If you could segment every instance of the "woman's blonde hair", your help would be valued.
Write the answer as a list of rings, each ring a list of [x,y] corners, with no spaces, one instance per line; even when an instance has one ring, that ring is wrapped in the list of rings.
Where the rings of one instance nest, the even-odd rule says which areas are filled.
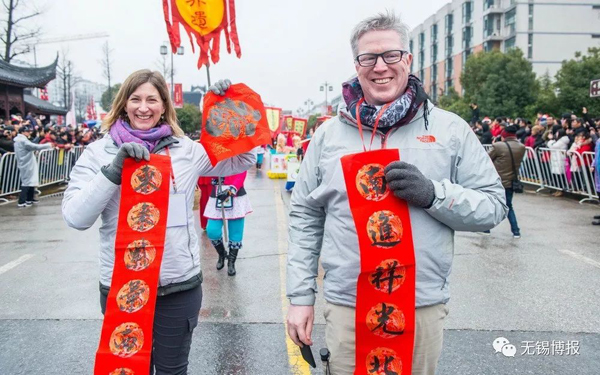
[[[536,125],[532,127],[531,133],[532,135],[536,135],[543,132],[544,131],[544,127],[540,125]]]
[[[125,81],[120,88],[112,103],[112,107],[110,111],[102,122],[101,131],[104,133],[108,132],[111,127],[120,117],[127,121],[125,110],[128,99],[138,87],[146,83],[150,83],[157,89],[165,107],[165,113],[163,114],[164,122],[172,128],[173,135],[177,137],[183,137],[184,133],[178,124],[177,117],[174,107],[171,100],[167,84],[163,76],[157,71],[152,71],[148,69],[143,69],[132,73]]]

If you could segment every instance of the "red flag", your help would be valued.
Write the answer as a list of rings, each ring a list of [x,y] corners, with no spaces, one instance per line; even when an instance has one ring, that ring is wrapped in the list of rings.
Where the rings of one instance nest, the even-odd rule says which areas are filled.
[[[259,95],[244,84],[232,84],[223,97],[210,92],[205,96],[202,122],[201,143],[206,150],[210,160],[213,165],[220,161],[251,150],[258,145],[270,144],[270,132],[264,106]]]
[[[181,44],[180,25],[182,25],[187,33],[194,51],[192,34],[201,50],[198,62],[198,70],[203,65],[209,66],[209,51],[211,60],[215,63],[219,62],[220,33],[224,31],[227,50],[231,54],[231,42],[238,58],[242,57],[237,32],[234,0],[163,0],[164,15],[171,46],[174,54]]]

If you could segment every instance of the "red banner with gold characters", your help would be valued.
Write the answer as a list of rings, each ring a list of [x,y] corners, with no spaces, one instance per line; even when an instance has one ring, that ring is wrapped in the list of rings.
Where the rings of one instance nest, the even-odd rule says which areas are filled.
[[[355,375],[368,375],[411,374],[414,339],[415,309],[415,260],[409,211],[407,203],[395,197],[388,187],[385,178],[384,167],[391,162],[399,160],[399,151],[395,149],[385,149],[343,156],[341,160],[350,206],[358,236],[360,252],[360,263],[361,269],[357,284],[356,317],[355,323],[356,333],[356,360]]]
[[[149,373],[152,347],[153,325],[160,269],[164,248],[168,210],[171,169],[170,157],[158,155],[151,155],[150,162],[136,162],[131,158],[126,159],[123,166],[121,194],[115,246],[115,260],[110,291],[107,300],[99,347],[95,357],[94,375],[137,375]]]
[[[234,0],[163,0],[163,8],[166,25],[173,53],[175,53],[181,44],[180,25],[183,26],[191,41],[192,49],[194,49],[192,34],[200,48],[200,56],[198,62],[198,70],[203,65],[209,66],[209,51],[211,61],[216,64],[219,60],[220,40],[221,30],[225,35],[225,40],[228,53],[231,53],[231,43],[239,59],[242,55],[237,32]]]
[[[298,118],[294,117],[293,120],[293,129],[291,129],[301,137],[304,137],[306,132],[307,124],[308,120],[306,119]]]
[[[274,137],[276,133],[278,133],[280,129],[281,115],[282,108],[269,107],[265,107],[265,109],[268,125],[271,132],[271,136]]]
[[[271,143],[270,133],[265,112],[265,108],[259,95],[243,83],[231,85],[223,96],[210,92],[205,96],[202,117],[201,143],[204,147],[213,166],[220,161],[251,150],[257,146]]]
[[[283,121],[282,132],[288,132],[293,131],[293,117],[291,116],[283,116]]]

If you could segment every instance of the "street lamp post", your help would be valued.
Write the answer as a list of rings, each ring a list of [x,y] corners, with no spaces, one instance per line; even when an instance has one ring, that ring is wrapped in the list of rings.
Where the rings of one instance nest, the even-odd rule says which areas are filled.
[[[324,82],[320,87],[320,91],[325,91],[325,105],[326,103],[325,110],[325,115],[328,115],[329,111],[328,110],[328,103],[327,92],[329,91],[333,91],[333,86],[327,82]]]
[[[310,115],[310,107],[314,105],[314,103],[311,99],[307,99],[304,103],[305,104],[307,108],[306,113],[308,115]]]
[[[174,61],[174,53],[171,53],[171,70],[170,74],[171,88],[171,99],[175,98],[174,97],[174,84],[173,80],[174,72],[174,65],[173,67]],[[166,44],[165,44],[160,47],[160,54],[163,55],[167,55],[169,50]],[[179,46],[177,50],[177,55],[183,55],[184,53],[184,48],[183,46]]]

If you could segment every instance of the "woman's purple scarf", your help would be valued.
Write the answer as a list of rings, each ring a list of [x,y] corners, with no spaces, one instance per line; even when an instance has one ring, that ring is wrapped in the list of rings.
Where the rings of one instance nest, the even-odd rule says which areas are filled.
[[[161,139],[172,135],[172,128],[167,124],[158,125],[148,130],[138,130],[134,129],[126,122],[119,118],[111,127],[109,133],[111,137],[119,147],[124,143],[133,142],[143,145],[151,152],[153,151],[155,147]]]

